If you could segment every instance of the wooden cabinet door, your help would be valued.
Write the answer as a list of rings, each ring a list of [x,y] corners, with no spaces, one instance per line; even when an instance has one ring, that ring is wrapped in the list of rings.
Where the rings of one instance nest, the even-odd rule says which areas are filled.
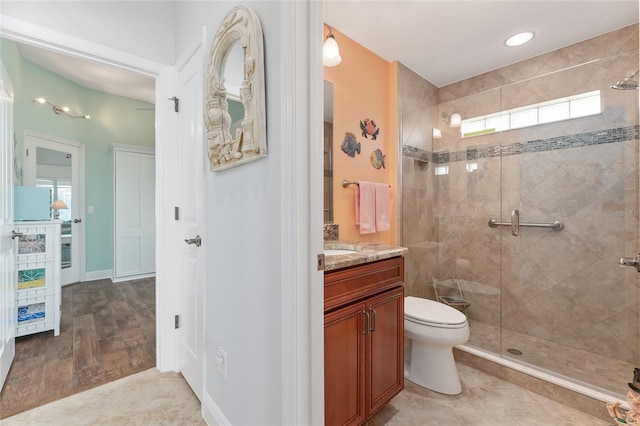
[[[331,426],[340,425],[363,424],[365,420],[365,337],[365,328],[367,321],[365,321],[365,302],[350,305],[331,313],[325,315],[324,343],[325,361],[325,425]]]
[[[404,363],[403,359],[404,337],[404,314],[403,310],[404,294],[404,287],[399,287],[367,300],[366,308],[370,314],[370,331],[367,337],[367,381],[366,385],[367,393],[367,416],[371,415],[386,405],[391,399],[404,388]]]

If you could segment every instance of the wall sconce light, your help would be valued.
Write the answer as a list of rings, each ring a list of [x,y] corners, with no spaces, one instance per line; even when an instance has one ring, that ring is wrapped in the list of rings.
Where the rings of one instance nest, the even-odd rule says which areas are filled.
[[[34,98],[34,102],[41,104],[47,104],[51,106],[55,114],[64,114],[70,117],[75,118],[90,119],[90,115],[76,115],[70,111],[69,107],[65,106],[61,106],[51,103],[44,98],[40,97],[35,99]]]
[[[342,59],[339,52],[339,48],[334,36],[331,31],[331,27],[326,24],[324,24],[328,29],[328,33],[325,39],[323,46],[323,66],[335,66],[341,63]]]
[[[450,126],[450,127],[455,128],[460,127],[462,119],[460,114],[457,112],[453,112],[450,116],[448,113],[444,112],[442,114],[442,121]]]
[[[434,139],[437,139],[442,137],[442,133],[440,129],[436,128],[433,128],[432,131],[432,135]]]
[[[66,204],[63,200],[55,200],[51,205],[51,210],[52,208],[54,213],[53,215],[54,219],[59,219],[60,214],[59,210],[62,209],[68,209],[67,205]]]

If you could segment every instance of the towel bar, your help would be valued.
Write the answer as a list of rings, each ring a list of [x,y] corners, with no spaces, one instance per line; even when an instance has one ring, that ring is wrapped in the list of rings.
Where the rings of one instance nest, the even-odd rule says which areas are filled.
[[[349,181],[345,179],[342,182],[342,187],[345,188],[350,185],[359,185],[359,183],[355,181]],[[391,185],[388,186],[391,187]]]

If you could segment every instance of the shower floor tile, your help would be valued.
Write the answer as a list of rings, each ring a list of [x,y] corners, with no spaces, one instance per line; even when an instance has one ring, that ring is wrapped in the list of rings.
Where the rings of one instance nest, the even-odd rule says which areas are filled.
[[[554,374],[568,380],[613,395],[624,400],[628,387],[627,383],[631,381],[634,369],[637,365],[609,358],[565,345],[504,329],[501,344],[499,328],[477,321],[470,321],[470,338],[467,345],[497,354],[514,361],[524,363]],[[507,349],[518,349],[523,355],[512,355]],[[502,354],[499,352],[502,345]]]

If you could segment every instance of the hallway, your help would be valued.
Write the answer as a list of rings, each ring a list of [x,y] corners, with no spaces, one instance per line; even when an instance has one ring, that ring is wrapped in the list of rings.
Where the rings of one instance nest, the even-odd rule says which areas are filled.
[[[155,366],[156,353],[155,322],[155,278],[144,279],[114,283],[109,279],[73,284],[62,288],[61,333],[55,338],[52,331],[16,338],[16,355],[0,399],[0,419],[5,418],[35,407],[139,372]]]

